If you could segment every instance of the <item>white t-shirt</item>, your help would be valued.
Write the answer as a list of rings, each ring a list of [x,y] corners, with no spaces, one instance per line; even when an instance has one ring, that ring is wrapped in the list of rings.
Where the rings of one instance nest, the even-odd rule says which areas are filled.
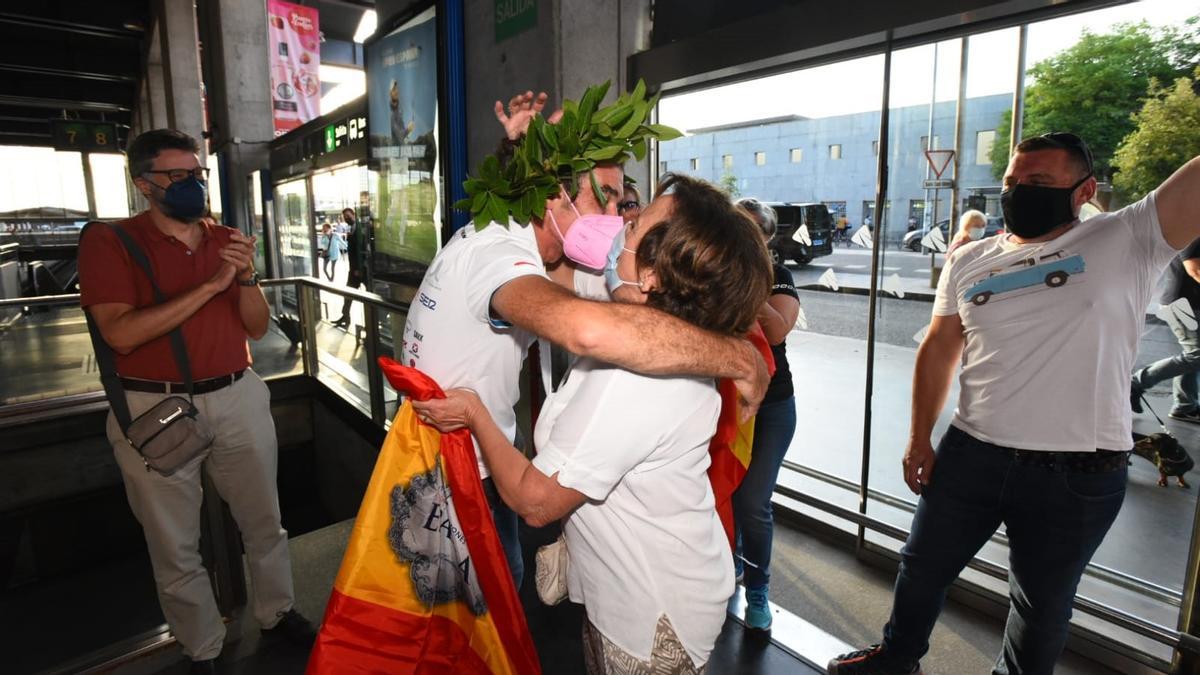
[[[1148,302],[1161,271],[1177,253],[1162,237],[1153,195],[1116,212],[1097,215],[1076,225],[1052,242],[1018,245],[1005,234],[960,246],[940,277],[933,315],[960,315],[965,339],[960,380],[960,395],[953,423],[971,435],[997,445],[1031,450],[1060,451],[1129,450],[1131,446],[1130,375]]]
[[[477,232],[471,223],[459,229],[432,262],[411,305],[405,326],[402,350],[404,365],[415,367],[430,375],[444,390],[466,386],[476,392],[499,427],[512,440],[517,428],[514,407],[519,398],[519,376],[527,351],[534,338],[532,334],[489,317],[493,293],[509,281],[527,275],[546,276],[532,230],[510,222],[507,227],[494,223]],[[490,475],[475,444],[481,477]]]
[[[538,454],[532,464],[547,477],[557,475],[558,484],[581,492],[590,498],[567,518],[564,528],[570,559],[568,587],[571,600],[585,604],[590,621],[617,646],[640,658],[649,658],[658,618],[665,613],[695,665],[705,664],[721,629],[734,582],[729,545],[717,513],[707,472],[710,462],[708,447],[720,409],[720,397],[711,379],[645,376],[580,357],[557,392],[547,397],[534,433]]]
[[[606,302],[611,300],[603,275],[583,268],[575,268],[573,275],[573,289],[576,295],[586,299]],[[537,340],[543,391],[548,393],[554,391],[553,370],[551,363],[552,350],[562,350],[547,340],[538,336]],[[577,356],[567,351],[566,356],[568,365],[574,362]]]

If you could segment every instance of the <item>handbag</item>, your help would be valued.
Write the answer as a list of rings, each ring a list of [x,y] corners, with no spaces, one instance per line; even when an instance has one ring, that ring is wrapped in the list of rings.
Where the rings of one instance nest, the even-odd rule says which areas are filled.
[[[564,535],[560,535],[556,541],[548,545],[542,546],[537,550],[535,558],[535,579],[537,594],[544,604],[553,606],[562,602],[568,596],[567,583],[567,576],[569,568],[569,554]]]
[[[125,390],[117,373],[114,352],[103,338],[90,312],[84,311],[104,390],[112,411],[125,439],[140,454],[147,471],[153,470],[164,476],[168,476],[209,449],[214,439],[214,434],[201,418],[194,404],[194,387],[186,346],[179,326],[168,333],[174,357],[184,382],[188,397],[168,396],[137,417],[132,419]],[[132,258],[148,277],[157,303],[162,304],[167,300],[155,281],[148,258],[128,233],[117,225],[109,225],[118,236]],[[86,229],[97,223],[89,223],[80,234],[81,243]]]

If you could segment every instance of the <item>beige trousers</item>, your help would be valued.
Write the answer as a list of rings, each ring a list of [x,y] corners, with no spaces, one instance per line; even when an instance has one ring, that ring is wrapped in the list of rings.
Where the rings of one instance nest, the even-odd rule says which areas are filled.
[[[209,451],[167,477],[147,470],[139,454],[126,442],[112,413],[108,415],[107,434],[123,476],[128,501],[143,529],[150,555],[159,599],[163,614],[186,655],[195,660],[214,658],[220,653],[226,631],[199,550],[202,492],[201,467],[207,470],[221,497],[228,503],[241,534],[249,565],[253,590],[253,614],[263,627],[274,627],[280,615],[293,607],[293,589],[286,531],[282,528],[276,480],[278,452],[275,430],[271,414],[269,388],[251,369],[244,377],[226,388],[194,397],[201,419],[215,431],[215,440]],[[127,391],[131,416],[135,418],[167,395]]]

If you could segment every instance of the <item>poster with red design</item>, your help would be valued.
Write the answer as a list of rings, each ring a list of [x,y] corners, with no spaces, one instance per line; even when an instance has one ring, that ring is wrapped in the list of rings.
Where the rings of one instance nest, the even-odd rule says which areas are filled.
[[[278,0],[267,0],[272,104],[274,123],[274,135],[278,137],[319,116],[321,91],[318,71],[320,62],[320,36],[317,9]]]

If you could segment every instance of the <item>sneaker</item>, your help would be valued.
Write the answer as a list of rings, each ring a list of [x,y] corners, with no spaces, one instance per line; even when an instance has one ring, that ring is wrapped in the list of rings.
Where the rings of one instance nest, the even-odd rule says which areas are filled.
[[[772,615],[768,600],[768,586],[747,588],[745,594],[747,602],[744,617],[746,627],[753,630],[764,631],[770,631],[772,623]]]
[[[1134,413],[1142,413],[1143,409],[1141,400],[1144,393],[1144,390],[1135,377],[1131,379],[1130,398],[1131,408]]]
[[[1200,411],[1192,411],[1188,412],[1173,412],[1169,413],[1169,417],[1176,420],[1199,424],[1200,424]]]
[[[286,612],[278,613],[280,618],[274,627],[261,629],[264,637],[278,638],[299,646],[310,646],[315,642],[317,631],[311,622],[293,608]]]
[[[921,675],[921,671],[919,661],[914,663],[898,663],[887,655],[882,646],[878,644],[865,649],[841,655],[831,659],[827,666],[827,675]]]

